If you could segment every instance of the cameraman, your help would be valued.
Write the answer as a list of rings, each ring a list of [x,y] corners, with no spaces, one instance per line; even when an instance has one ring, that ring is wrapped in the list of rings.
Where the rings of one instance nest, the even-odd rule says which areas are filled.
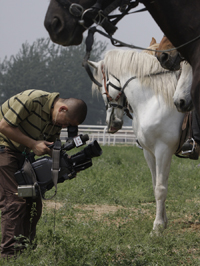
[[[36,225],[42,213],[42,203],[41,198],[34,199],[30,198],[21,198],[16,195],[18,185],[13,174],[22,166],[24,159],[24,154],[28,153],[32,150],[36,155],[40,156],[46,154],[50,154],[50,148],[48,148],[59,136],[62,128],[70,126],[76,126],[82,123],[85,119],[87,112],[87,107],[84,101],[75,98],[63,99],[59,97],[59,93],[51,93],[39,90],[27,90],[12,97],[2,104],[0,114],[0,194],[1,226],[2,235],[1,246],[1,257],[11,257],[24,249],[24,241],[27,237],[32,243],[36,234]],[[35,209],[32,209],[33,204]],[[19,237],[21,235],[24,237]]]

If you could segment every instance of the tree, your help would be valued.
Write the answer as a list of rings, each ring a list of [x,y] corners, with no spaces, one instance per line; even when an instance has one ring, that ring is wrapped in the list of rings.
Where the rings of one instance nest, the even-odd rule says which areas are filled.
[[[59,92],[61,97],[66,98],[73,97],[83,99],[88,106],[88,113],[87,118],[84,123],[87,124],[105,124],[105,109],[102,97],[92,96],[91,87],[92,83],[82,65],[83,58],[85,54],[85,46],[83,42],[82,45],[75,47],[62,47],[51,43],[49,39],[39,39],[31,45],[24,43],[16,56],[12,56],[9,60],[5,58],[3,62],[0,65],[0,96],[1,94],[0,104],[10,97],[24,90],[31,89],[38,89],[50,92]],[[91,53],[91,60],[95,61],[99,61],[103,52],[106,50],[106,44],[99,42],[94,44],[93,50]]]

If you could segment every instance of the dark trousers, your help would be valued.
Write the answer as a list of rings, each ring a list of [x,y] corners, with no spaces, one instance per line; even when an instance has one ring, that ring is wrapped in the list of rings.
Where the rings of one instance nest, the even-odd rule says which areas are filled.
[[[200,119],[198,114],[195,109],[194,111],[193,109],[192,114],[192,131],[194,140],[200,145]]]
[[[18,185],[15,179],[14,174],[19,168],[20,163],[22,155],[11,150],[5,147],[5,151],[0,152],[0,198],[1,220],[1,230],[2,234],[1,245],[1,257],[7,257],[15,255],[18,252],[22,251],[24,247],[24,239],[18,237],[21,235],[29,239],[32,243],[36,234],[36,226],[41,216],[42,210],[42,202],[40,197],[35,200],[31,198],[26,199],[18,197],[15,193],[17,193],[17,187]],[[32,205],[37,205],[33,209]]]

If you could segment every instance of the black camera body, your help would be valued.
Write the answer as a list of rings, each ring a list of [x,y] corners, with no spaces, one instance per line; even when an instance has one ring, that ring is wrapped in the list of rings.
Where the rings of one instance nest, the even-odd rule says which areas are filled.
[[[44,198],[45,192],[51,189],[55,185],[52,179],[52,169],[53,161],[52,157],[44,156],[36,160],[34,159],[34,155],[32,152],[29,157],[25,161],[25,163],[30,165],[33,170],[32,174],[30,174],[30,171],[27,171],[25,165],[20,170],[15,173],[15,177],[17,181],[18,185],[18,196],[23,197],[37,197],[40,195]],[[88,139],[88,135],[80,135],[78,136],[67,140],[60,148],[60,155],[59,162],[60,170],[59,168],[57,183],[61,183],[72,178],[76,177],[77,172],[84,170],[92,166],[92,158],[100,156],[102,152],[101,148],[96,140],[91,143],[82,150],[74,155],[70,156],[65,152],[72,149],[72,148],[81,146],[85,144]],[[35,179],[32,177],[35,176]]]

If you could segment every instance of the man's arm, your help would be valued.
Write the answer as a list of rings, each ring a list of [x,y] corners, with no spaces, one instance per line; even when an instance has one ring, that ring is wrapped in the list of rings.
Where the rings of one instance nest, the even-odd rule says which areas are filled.
[[[3,118],[0,122],[0,132],[8,138],[14,141],[27,147],[33,151],[36,155],[40,156],[44,154],[50,154],[51,150],[46,146],[53,144],[53,142],[43,141],[37,141],[29,137],[22,133],[18,127],[13,127],[8,124]]]

